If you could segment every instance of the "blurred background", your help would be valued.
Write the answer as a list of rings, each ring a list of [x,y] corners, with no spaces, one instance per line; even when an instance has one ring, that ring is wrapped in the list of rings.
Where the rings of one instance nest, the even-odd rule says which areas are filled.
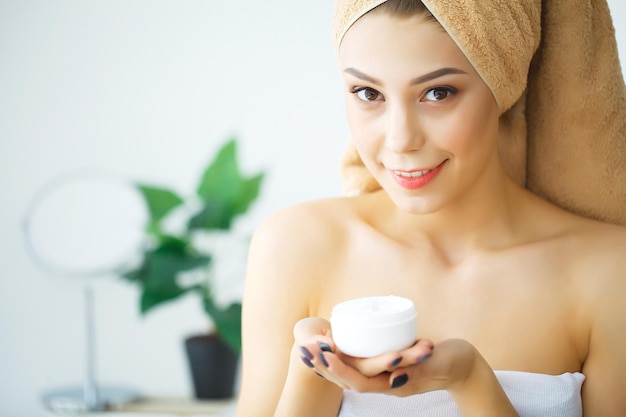
[[[126,180],[150,182],[192,194],[202,170],[227,138],[236,135],[239,139],[239,156],[244,172],[267,171],[259,199],[236,227],[249,234],[271,211],[306,200],[340,195],[338,162],[348,134],[343,114],[342,88],[335,66],[330,31],[333,1],[303,2],[282,0],[223,2],[207,0],[166,1],[162,0],[0,0],[0,416],[24,417],[42,415],[41,393],[51,388],[73,385],[83,380],[85,348],[82,292],[76,280],[53,277],[35,265],[26,250],[21,225],[30,202],[51,180],[81,169],[99,169]],[[138,289],[113,275],[94,282],[98,381],[131,386],[148,395],[191,396],[191,386],[182,345],[185,336],[204,331],[209,324],[196,298],[190,297],[158,309],[143,318],[139,313]],[[626,58],[626,2],[610,0],[622,61]]]

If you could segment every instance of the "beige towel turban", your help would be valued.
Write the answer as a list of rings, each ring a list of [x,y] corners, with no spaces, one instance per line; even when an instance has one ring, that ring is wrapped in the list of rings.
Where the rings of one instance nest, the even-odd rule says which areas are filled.
[[[515,181],[557,205],[582,215],[620,224],[626,225],[626,90],[618,58],[613,26],[606,0],[423,0],[423,2],[461,49],[490,88],[502,112],[500,127],[500,149],[505,168]],[[364,166],[354,146],[350,142],[341,162],[341,170],[346,194],[356,194],[380,188]],[[344,34],[357,19],[386,0],[337,0],[334,22],[335,45],[338,49]]]

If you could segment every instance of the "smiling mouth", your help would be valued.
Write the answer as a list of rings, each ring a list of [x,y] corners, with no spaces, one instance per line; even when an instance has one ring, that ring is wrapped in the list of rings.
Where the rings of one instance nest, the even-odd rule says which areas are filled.
[[[408,172],[406,171],[393,170],[393,173],[402,177],[407,178],[418,178],[432,171],[432,169],[427,169],[425,170],[421,170]]]
[[[448,160],[448,158],[434,168],[426,169],[419,169],[410,171],[400,170],[390,170],[395,181],[402,187],[409,190],[415,190],[424,187],[434,180],[439,174]]]

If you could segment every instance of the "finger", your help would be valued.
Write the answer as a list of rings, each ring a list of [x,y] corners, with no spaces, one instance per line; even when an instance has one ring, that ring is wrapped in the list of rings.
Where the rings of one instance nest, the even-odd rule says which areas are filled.
[[[389,372],[393,370],[401,364],[404,359],[401,352],[392,352],[371,358],[358,358],[347,356],[341,356],[343,361],[350,366],[358,370],[366,376],[374,376],[385,372]]]
[[[327,343],[321,342],[315,342],[303,345],[297,345],[293,346],[298,350],[301,362],[319,376],[337,384],[343,388],[345,388],[340,382],[335,379],[332,373],[326,372],[327,364],[324,356],[320,355],[324,353],[332,353],[332,349]]]
[[[337,355],[331,352],[324,352],[322,351],[315,360],[316,370],[327,379],[331,380],[341,387],[359,392],[381,392],[389,390],[388,379],[388,374],[381,374],[373,376],[366,376],[356,369],[343,362]]]
[[[406,383],[408,379],[414,379],[424,375],[424,374],[428,374],[427,363],[428,360],[432,354],[424,357],[420,363],[411,366],[398,368],[392,372],[388,374],[388,380],[390,388],[398,388]],[[400,384],[401,377],[406,377],[406,378],[402,384]]]
[[[411,366],[403,367],[399,367],[390,373],[388,380],[389,385],[392,390],[398,390],[404,386],[411,382],[414,388],[419,387],[417,392],[421,392],[421,388],[424,388],[423,383],[433,379],[432,373],[434,368],[430,365],[436,366],[431,358],[435,353],[432,349],[417,358],[417,362]],[[426,380],[422,381],[425,376]]]
[[[295,325],[293,332],[295,341],[300,345],[304,345],[318,343],[324,343],[329,346],[332,351],[336,350],[332,339],[332,335],[329,321],[318,317],[312,317],[299,320]]]
[[[318,376],[331,382],[343,389],[349,388],[339,380],[335,378],[335,376],[329,369],[329,363],[324,355],[333,353],[322,346],[322,348],[318,345],[313,344],[299,347],[302,363],[309,368]]]
[[[434,345],[432,341],[424,339],[420,339],[411,347],[398,353],[402,356],[402,361],[396,367],[404,367],[414,365],[423,361],[433,353]]]
[[[372,376],[380,374],[384,372],[391,372],[396,368],[410,366],[420,362],[424,358],[431,353],[434,345],[431,341],[423,339],[417,341],[411,347],[399,352],[392,352],[371,358],[358,358],[347,356],[344,357],[340,356],[345,363],[357,369],[366,376]]]

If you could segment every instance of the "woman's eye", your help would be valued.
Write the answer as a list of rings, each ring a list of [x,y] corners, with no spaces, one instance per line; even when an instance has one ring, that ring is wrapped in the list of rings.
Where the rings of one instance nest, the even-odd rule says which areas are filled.
[[[436,102],[444,100],[455,94],[456,90],[452,88],[448,87],[436,87],[427,91],[424,96],[423,101],[431,101]]]
[[[357,95],[360,100],[367,102],[371,102],[376,101],[384,99],[383,98],[382,94],[371,88],[365,87],[363,88],[358,88],[353,90],[352,92]]]

